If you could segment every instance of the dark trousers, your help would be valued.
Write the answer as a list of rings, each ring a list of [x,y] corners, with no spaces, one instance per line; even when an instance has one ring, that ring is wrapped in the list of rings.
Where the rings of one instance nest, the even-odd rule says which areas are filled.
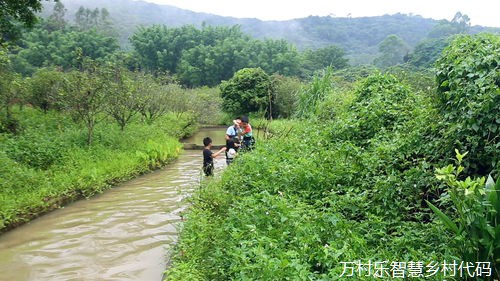
[[[214,168],[213,163],[208,164],[203,166],[203,170],[206,176],[213,176],[214,174]]]

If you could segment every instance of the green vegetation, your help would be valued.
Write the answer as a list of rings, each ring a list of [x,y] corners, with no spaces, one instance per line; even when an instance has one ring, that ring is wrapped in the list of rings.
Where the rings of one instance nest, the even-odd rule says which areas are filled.
[[[7,71],[2,80],[2,111],[0,115],[0,155],[2,159],[0,171],[0,220],[0,232],[5,230],[45,212],[61,206],[69,201],[90,196],[114,184],[163,165],[177,156],[180,150],[179,139],[192,133],[200,122],[217,120],[217,110],[212,111],[204,105],[203,100],[217,99],[218,91],[211,89],[186,90],[175,84],[162,84],[151,76],[132,72],[112,66],[103,66],[90,61],[83,71],[62,72],[50,69],[39,69],[31,79],[24,79]],[[202,118],[199,113],[207,114]]]
[[[117,47],[115,40],[105,34],[106,18],[106,12],[82,10],[80,17],[82,26],[68,26],[63,19],[64,7],[58,2],[51,17],[38,25],[21,39],[19,45],[0,48],[0,233],[46,212],[62,206],[68,202],[93,195],[119,182],[164,165],[177,156],[180,150],[179,139],[192,133],[200,123],[220,120],[218,90],[209,88],[185,89],[167,75],[155,76],[130,69],[126,65],[116,62],[114,58],[126,55],[114,52]],[[205,106],[204,100],[215,100],[213,108]],[[95,22],[98,26],[88,26]]]
[[[263,21],[256,19],[242,19],[231,17],[225,17],[203,13],[198,13],[169,6],[158,5],[139,1],[123,0],[109,0],[105,1],[97,0],[61,0],[68,9],[68,21],[75,20],[74,14],[83,6],[93,9],[107,9],[113,22],[113,27],[118,33],[120,44],[124,49],[132,49],[129,39],[137,30],[139,26],[165,25],[170,28],[190,25],[200,28],[204,26],[239,26],[244,33],[261,40],[268,39],[279,40],[283,39],[292,44],[300,51],[315,50],[322,48],[328,48],[333,45],[338,47],[344,51],[351,65],[370,64],[378,55],[378,46],[387,36],[394,34],[403,40],[412,49],[423,40],[430,39],[442,38],[461,33],[475,34],[481,32],[500,33],[499,27],[470,26],[465,15],[457,13],[454,18],[455,11],[450,11],[449,18],[453,17],[452,21],[444,20],[440,21],[422,17],[418,15],[399,14],[359,18],[339,15],[326,17],[312,16],[305,18],[282,21]],[[45,15],[48,16],[54,4],[47,2]],[[254,64],[244,67],[256,67]],[[265,67],[259,66],[269,73]]]
[[[371,262],[387,262],[386,267],[394,269],[394,262],[424,263],[449,261],[489,262],[497,280],[500,274],[498,205],[500,119],[499,36],[494,34],[462,35],[476,32],[466,15],[458,13],[452,21],[434,22],[417,17],[398,15],[374,18],[348,19],[317,17],[291,21],[281,31],[297,26],[307,37],[291,32],[298,47],[282,39],[255,39],[246,34],[249,25],[210,26],[210,21],[195,26],[183,21],[173,26],[155,25],[139,27],[130,39],[132,51],[119,50],[120,30],[113,30],[119,9],[78,7],[67,16],[64,4],[57,2],[44,20],[14,40],[2,33],[7,43],[0,48],[0,233],[69,201],[99,193],[113,184],[167,163],[179,153],[178,139],[196,129],[198,124],[213,124],[249,113],[255,130],[260,126],[265,132],[254,151],[242,153],[220,178],[204,182],[202,188],[194,195],[167,280],[336,280],[350,272],[345,263],[363,262],[365,270]],[[267,34],[265,24],[250,20],[258,34]],[[2,10],[0,31],[13,22]],[[373,271],[352,272],[358,280],[377,273]],[[31,1],[27,12],[37,11],[39,1]],[[376,65],[347,67],[363,60]],[[14,17],[30,25],[36,23],[29,17]],[[449,279],[438,273],[428,278],[435,280]],[[400,28],[407,25],[416,27],[411,33]],[[125,2],[137,8],[145,4]],[[157,17],[156,10],[147,16]]]
[[[437,64],[437,91],[429,91],[425,73],[407,75],[401,69],[398,76],[375,72],[353,85],[330,71],[317,78],[299,94],[311,99],[298,99],[299,108],[311,109],[298,115],[307,119],[271,122],[267,125],[271,130],[254,151],[242,155],[216,180],[205,183],[194,197],[176,249],[172,267],[166,272],[168,280],[336,280],[349,273],[344,263],[361,261],[366,268],[360,273],[354,272],[354,280],[371,280],[375,278],[375,270],[368,272],[367,263],[386,261],[387,272],[378,278],[391,278],[393,262],[424,262],[423,274],[429,275],[426,266],[431,262],[489,262],[494,276],[454,277],[463,280],[492,280],[500,274],[498,232],[498,185],[492,180],[500,175],[498,152],[499,132],[493,131],[500,115],[498,84],[499,58],[499,37],[491,35],[457,37],[442,55]],[[458,168],[449,165],[455,149],[470,149],[467,157],[457,152]],[[464,110],[486,125],[476,130]],[[494,150],[475,148],[482,144],[478,139],[487,140],[486,144],[498,148]],[[426,278],[432,280],[449,280],[440,272]],[[412,274],[406,266],[406,277]]]
[[[13,65],[15,71],[24,75],[32,75],[39,68],[43,67],[56,66],[65,70],[80,67],[82,56],[96,60],[102,60],[109,56],[114,52],[118,50],[118,44],[116,39],[103,34],[94,29],[88,30],[80,30],[73,26],[65,26],[61,29],[51,30],[54,21],[43,21],[32,30],[24,35],[19,41],[18,46],[11,48],[11,58]]]
[[[485,183],[485,177],[474,179],[468,177],[464,180],[458,179],[465,167],[461,166],[464,156],[468,153],[460,154],[456,149],[457,167],[450,165],[436,170],[436,177],[441,180],[445,181],[449,187],[448,192],[451,200],[456,210],[458,217],[457,221],[458,225],[454,223],[451,218],[443,213],[431,203],[427,202],[431,208],[442,221],[445,225],[455,236],[455,241],[461,243],[456,245],[463,259],[475,262],[489,262],[494,265],[496,277],[500,276],[499,270],[498,257],[500,257],[500,243],[497,242],[500,238],[499,216],[500,203],[499,199],[500,189],[500,180],[496,184],[490,175]]]
[[[388,35],[379,45],[379,50],[380,56],[374,59],[374,64],[379,67],[382,68],[399,64],[403,64],[404,56],[409,53],[410,49],[407,45],[402,39],[395,35]]]
[[[289,76],[299,74],[299,57],[297,51],[284,40],[256,40],[247,35],[243,34],[238,26],[228,27],[219,27],[203,26],[201,30],[191,26],[183,26],[179,28],[169,28],[165,26],[155,25],[147,28],[141,28],[131,37],[131,41],[138,55],[140,63],[150,72],[168,72],[177,75],[182,84],[192,87],[205,85],[210,86],[218,85],[222,80],[228,79],[238,70],[247,67],[260,67],[268,73],[278,73]],[[314,67],[322,68],[315,63]]]
[[[223,110],[234,116],[245,114],[245,115],[251,112],[263,112],[265,117],[271,117],[272,112],[271,109],[273,101],[273,98],[271,90],[271,81],[269,76],[261,68],[244,68],[235,73],[233,77],[229,81],[225,81],[220,85],[221,91],[221,96],[223,100]]]
[[[69,116],[53,111],[44,114],[37,110],[28,108],[15,114],[23,131],[16,135],[2,134],[0,146],[0,203],[0,232],[4,231],[48,211],[58,208],[71,201],[99,193],[116,183],[164,165],[177,156],[180,150],[178,137],[191,132],[183,128],[187,122],[186,118],[179,119],[172,115],[163,117],[153,124],[149,125],[134,121],[127,130],[121,131],[118,126],[110,122],[95,127],[93,145],[89,147],[86,141],[86,136],[81,127],[73,122]]]
[[[0,0],[0,44],[17,39],[20,34],[20,25],[23,25],[27,27],[32,27],[38,20],[36,13],[42,11],[42,0],[30,0],[22,2],[6,0]]]
[[[471,159],[470,163],[466,167],[481,175],[485,175],[494,168],[499,169],[498,164],[500,157],[498,153],[500,146],[499,142],[500,128],[500,78],[498,53],[500,53],[500,37],[489,34],[483,34],[475,37],[465,36],[458,37],[452,44],[444,50],[443,55],[436,63],[437,73],[439,113],[443,118],[448,128],[448,137],[453,145],[461,151],[469,151]],[[451,151],[452,147],[447,146],[447,150]]]

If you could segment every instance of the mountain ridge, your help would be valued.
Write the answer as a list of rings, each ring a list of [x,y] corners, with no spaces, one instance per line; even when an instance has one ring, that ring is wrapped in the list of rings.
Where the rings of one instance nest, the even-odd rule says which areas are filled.
[[[123,48],[127,49],[131,48],[128,39],[139,26],[147,26],[155,24],[162,24],[172,27],[178,27],[184,25],[192,25],[199,27],[206,25],[240,26],[242,31],[258,39],[283,39],[291,43],[299,50],[312,49],[334,45],[342,47],[351,60],[355,59],[354,63],[364,63],[372,60],[378,51],[378,44],[389,35],[394,34],[400,37],[412,48],[425,39],[434,26],[441,21],[414,15],[398,14],[369,17],[360,17],[350,18],[344,17],[316,16],[287,20],[278,20],[266,21],[255,18],[245,18],[227,17],[206,13],[201,13],[188,10],[169,5],[157,4],[143,1],[123,0],[60,0],[66,8],[68,20],[72,20],[76,11],[81,6],[91,9],[104,8],[108,10],[120,37],[120,42]],[[472,26],[469,33],[476,33],[487,30],[500,33],[500,28]],[[44,2],[45,9],[43,13],[46,17],[51,13],[54,3]]]

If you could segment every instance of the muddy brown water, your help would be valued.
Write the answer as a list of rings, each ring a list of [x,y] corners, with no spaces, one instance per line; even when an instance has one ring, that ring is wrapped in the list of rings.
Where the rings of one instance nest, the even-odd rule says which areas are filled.
[[[214,145],[223,145],[226,143],[225,138],[225,134],[227,127],[210,127],[206,128],[201,128],[200,130],[190,137],[181,141],[184,143],[194,144],[198,146],[203,146],[203,139],[206,137],[210,137],[212,140]]]
[[[140,280],[148,281],[161,280],[168,260],[169,250],[177,238],[177,227],[181,219],[180,215],[189,203],[185,200],[199,185],[202,161],[202,151],[186,151],[175,161],[163,169],[142,176],[120,185],[90,199],[79,201],[52,212],[16,229],[0,235],[0,281],[48,280],[53,281],[88,280]],[[215,164],[217,174],[226,166],[224,158],[217,158]]]

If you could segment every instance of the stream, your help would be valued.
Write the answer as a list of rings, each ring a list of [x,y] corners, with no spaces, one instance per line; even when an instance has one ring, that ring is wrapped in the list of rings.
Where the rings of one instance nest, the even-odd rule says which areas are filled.
[[[202,152],[197,150],[187,150],[176,160],[162,169],[141,176],[117,186],[87,200],[81,200],[40,217],[27,224],[0,235],[0,281],[49,280],[53,281],[84,280],[141,280],[148,281],[161,280],[169,257],[169,250],[177,240],[177,227],[187,203],[185,199],[199,186],[202,161]],[[216,174],[225,167],[225,158],[219,158],[215,160]],[[203,138],[195,135],[195,139]]]

